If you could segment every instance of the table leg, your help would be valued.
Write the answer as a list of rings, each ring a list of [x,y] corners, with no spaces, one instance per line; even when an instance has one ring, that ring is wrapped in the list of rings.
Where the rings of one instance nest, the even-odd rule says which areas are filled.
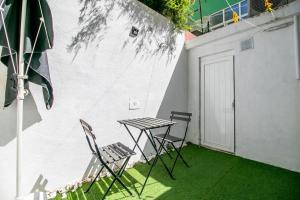
[[[156,148],[156,145],[155,140],[151,131],[150,129],[149,131],[150,135],[154,145],[155,145]]]
[[[175,179],[170,171],[163,160],[160,155],[160,153],[162,150],[162,146],[163,146],[165,141],[163,139],[162,145],[159,146],[159,149],[156,148],[156,146],[151,139],[151,135],[150,137],[146,131],[145,132],[152,145],[155,150],[156,154],[155,158],[148,173],[145,181],[141,190],[140,195],[141,195],[144,189],[148,179],[154,166],[157,162],[157,161],[159,158],[162,162],[168,173],[172,179]],[[172,127],[169,126],[164,137],[165,140],[166,135],[170,132],[170,128]]]
[[[162,145],[162,147],[165,152],[166,152],[170,159],[174,159],[173,158],[169,152],[164,146],[164,145],[161,144],[163,143],[157,138],[155,138],[156,140],[160,145]]]
[[[163,150],[167,153],[170,159],[173,159],[171,155],[164,146],[164,145],[161,144],[163,143],[159,141],[159,139],[153,137],[153,135],[151,131],[152,130],[149,130],[151,138],[152,138],[153,144],[154,142],[156,149],[157,147],[155,140],[156,141],[161,145],[163,145],[162,146]],[[166,136],[168,135],[167,133]]]
[[[169,126],[166,132],[162,142],[160,146],[158,147],[160,148],[156,148],[156,145],[154,139],[153,141],[149,138],[153,138],[153,136],[152,136],[150,131],[149,135],[145,130],[145,132],[153,147],[156,152],[156,154],[161,161],[167,171],[172,179],[174,179],[174,178],[171,172],[163,160],[160,154],[161,154],[161,152],[163,148],[163,146],[165,142],[165,137],[169,134],[171,126],[170,128]]]
[[[147,158],[138,144],[139,141],[143,132],[143,130],[141,130],[141,131],[137,139],[137,140],[134,138],[128,127],[124,124],[125,127],[131,137],[135,143],[135,144],[132,150],[134,151],[137,146],[138,148],[142,154],[142,155],[146,161],[149,166],[150,164],[150,163],[148,159]]]

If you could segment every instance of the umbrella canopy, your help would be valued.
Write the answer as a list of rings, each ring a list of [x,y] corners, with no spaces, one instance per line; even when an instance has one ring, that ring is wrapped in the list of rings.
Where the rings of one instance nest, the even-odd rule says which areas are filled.
[[[50,77],[47,55],[45,50],[52,48],[53,44],[53,32],[51,11],[46,0],[31,0],[27,2],[26,13],[26,19],[24,35],[24,52],[18,52],[20,48],[20,44],[22,1],[20,0],[2,0],[0,6],[1,11],[0,22],[0,62],[7,67],[7,71],[5,97],[4,106],[8,106],[16,99],[18,92],[17,87],[19,67],[18,64],[18,56],[20,53],[24,55],[24,71],[28,78],[25,78],[25,88],[28,88],[28,81],[42,86],[44,99],[47,109],[51,108],[53,104],[53,90]]]

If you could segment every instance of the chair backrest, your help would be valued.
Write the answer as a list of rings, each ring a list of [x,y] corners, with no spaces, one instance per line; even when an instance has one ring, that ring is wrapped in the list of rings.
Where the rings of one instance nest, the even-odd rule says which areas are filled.
[[[89,147],[93,154],[95,154],[97,151],[98,153],[97,148],[98,148],[96,142],[96,137],[93,133],[92,131],[93,131],[91,126],[85,121],[81,119],[80,118],[80,122],[85,134],[87,142],[88,142]],[[93,141],[94,147],[92,145],[91,140]]]
[[[191,120],[192,114],[193,113],[181,112],[175,111],[171,111],[171,115],[170,117],[171,121],[176,120],[182,121],[186,123],[186,125],[185,130],[184,137],[183,139],[185,140],[187,133],[189,124]]]

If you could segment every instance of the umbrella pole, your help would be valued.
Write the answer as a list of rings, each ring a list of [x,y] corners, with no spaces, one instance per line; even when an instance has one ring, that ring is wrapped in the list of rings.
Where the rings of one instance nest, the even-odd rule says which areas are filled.
[[[16,198],[17,200],[21,200],[22,196],[22,178],[21,168],[22,166],[22,143],[23,121],[23,103],[25,95],[24,83],[24,79],[27,79],[24,75],[24,50],[25,32],[26,14],[27,4],[27,0],[22,0],[22,11],[21,16],[20,33],[20,37],[18,65],[19,70],[18,73],[18,86],[17,107],[17,151],[16,178]]]

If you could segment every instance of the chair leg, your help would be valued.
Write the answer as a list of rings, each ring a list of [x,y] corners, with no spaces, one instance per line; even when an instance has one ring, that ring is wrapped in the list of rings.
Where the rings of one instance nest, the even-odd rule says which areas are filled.
[[[121,184],[124,189],[131,195],[133,194],[131,192],[127,187],[121,180],[118,175],[115,174],[111,168],[109,168],[109,166],[105,163],[103,163],[104,166],[109,172],[116,180],[117,181]]]
[[[102,196],[102,200],[104,200],[107,195],[115,182],[117,180],[115,177],[114,179],[107,190],[106,191],[103,197]]]
[[[190,167],[184,159],[180,152],[181,152],[182,147],[183,143],[183,141],[178,151],[173,143],[171,143],[171,144],[177,153],[177,155],[173,164],[171,171],[173,173],[176,163],[178,159],[179,156],[187,167]]]
[[[118,173],[118,175],[120,178],[123,174],[123,172],[124,172],[130,158],[131,157],[128,157],[123,164],[121,168]]]
[[[176,149],[176,148],[174,144],[172,142],[172,145],[175,150],[178,154],[179,156],[187,167],[190,167],[181,154],[182,145],[179,149],[180,150]]]
[[[88,193],[92,186],[95,182],[102,171],[104,167],[103,165],[100,170],[96,176],[93,181],[90,185],[89,188],[84,192],[87,193]]]
[[[148,133],[145,130],[146,136],[147,136],[149,140],[152,144],[153,147],[156,152],[156,154],[161,161],[163,165],[167,171],[171,178],[175,180],[175,179],[171,172],[162,158],[160,154],[162,150],[162,146],[163,146],[165,142],[164,138],[160,146],[159,145],[159,149],[156,148],[154,143],[154,141],[152,141]],[[169,127],[166,133],[166,135],[170,132],[170,128]]]
[[[100,174],[104,167],[113,175],[114,179],[107,190],[102,198],[102,200],[104,200],[106,196],[109,192],[109,191],[115,182],[116,181],[118,181],[125,189],[131,196],[133,194],[130,191],[125,185],[119,178],[120,177],[121,177],[130,158],[131,157],[128,157],[119,170],[117,174],[117,176],[105,163],[102,167],[98,173],[96,177],[91,184],[85,193],[87,193],[90,189],[96,180],[97,178]]]
[[[173,158],[171,155],[164,146],[164,144],[163,146],[159,139],[157,138],[155,138],[156,140],[160,145],[162,145],[162,147],[165,152],[166,152],[170,159],[174,159]]]
[[[123,187],[130,195],[132,195],[131,191],[128,189],[126,185],[122,182],[118,176],[115,177],[116,179]]]

